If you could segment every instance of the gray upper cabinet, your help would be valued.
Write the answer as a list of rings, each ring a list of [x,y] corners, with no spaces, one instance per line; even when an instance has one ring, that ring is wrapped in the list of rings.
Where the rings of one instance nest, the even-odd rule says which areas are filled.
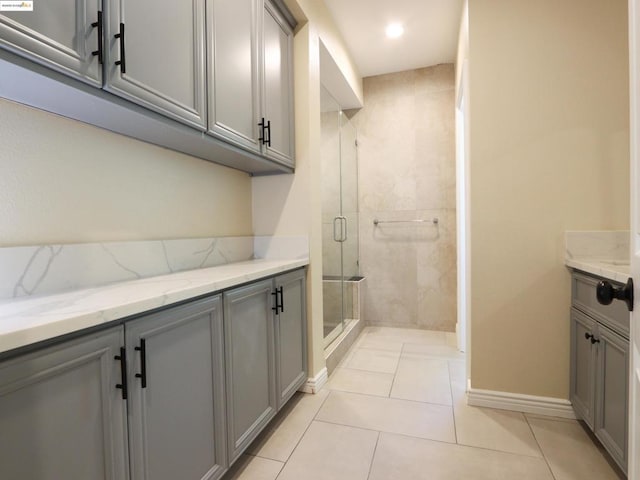
[[[101,9],[101,0],[48,0],[44,1],[35,1],[33,11],[8,11],[0,12],[0,46],[29,59],[85,82],[97,86],[102,86],[102,67],[99,63],[98,55],[93,55],[94,51],[98,51],[99,34],[98,13]]]
[[[290,398],[307,379],[306,323],[306,287],[304,270],[297,270],[275,278],[276,291],[280,296],[280,308],[276,320],[276,338],[278,393],[278,410]]]
[[[203,131],[206,126],[205,67],[205,9],[204,0],[194,0],[187,2],[158,2],[151,0],[108,0],[110,9],[105,33],[107,44],[105,50],[105,68],[106,80],[105,89],[115,94]]]
[[[128,480],[127,427],[126,403],[116,385],[122,384],[120,362],[116,359],[123,344],[123,327],[116,327],[4,361],[0,365],[0,479],[38,480],[83,479],[102,480]]]
[[[283,165],[294,167],[294,143],[292,59],[292,28],[279,9],[267,0],[208,0],[207,6],[209,94],[208,132],[213,135],[260,154]]]
[[[273,298],[273,281],[269,279],[232,290],[224,294],[224,311],[227,408],[228,448],[230,463],[233,463],[275,414],[277,409],[276,388]]]
[[[292,71],[293,33],[288,23],[280,12],[267,0],[264,4],[263,21],[263,86],[262,101],[263,116],[268,123],[267,140],[263,146],[265,155],[272,159],[290,166],[294,166],[294,143],[293,88]]]
[[[217,296],[169,309],[126,323],[127,356],[129,363],[129,407],[132,480],[173,480],[177,479],[210,480],[219,478],[226,468],[226,436],[224,410],[223,330],[221,300]]]
[[[209,0],[207,4],[208,70],[209,132],[243,147],[259,152],[261,148],[258,133],[258,119],[260,115],[258,99],[258,20],[257,11],[258,5],[256,0]]]

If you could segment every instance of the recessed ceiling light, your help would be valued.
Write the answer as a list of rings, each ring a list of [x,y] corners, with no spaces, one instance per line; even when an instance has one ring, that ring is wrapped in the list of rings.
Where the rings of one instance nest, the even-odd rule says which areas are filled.
[[[399,23],[391,23],[393,24],[389,24],[386,28],[386,33],[387,37],[392,38],[397,38],[401,36],[404,32],[404,30],[403,26]]]

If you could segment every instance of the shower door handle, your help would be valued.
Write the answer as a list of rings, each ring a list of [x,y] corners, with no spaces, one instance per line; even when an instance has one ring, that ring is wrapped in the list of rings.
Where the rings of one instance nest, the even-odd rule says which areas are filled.
[[[340,216],[336,216],[333,220],[333,239],[335,242],[339,242],[341,241],[342,233],[341,233],[339,238],[337,234],[337,229],[336,227],[338,222],[341,218]]]
[[[342,216],[336,216],[333,220],[333,239],[335,242],[344,243],[347,239],[347,221],[346,217]],[[338,237],[338,235],[336,227],[339,221],[340,227],[340,233]]]
[[[343,227],[341,228],[341,232],[343,235],[340,241],[343,242],[345,242],[346,241],[348,237],[347,232],[347,219],[345,216],[341,216],[340,218],[342,223],[343,223]]]

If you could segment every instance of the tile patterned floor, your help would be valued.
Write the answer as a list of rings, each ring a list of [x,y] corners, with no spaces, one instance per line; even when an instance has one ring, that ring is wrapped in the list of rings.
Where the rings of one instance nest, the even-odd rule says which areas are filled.
[[[467,406],[465,397],[464,356],[455,350],[455,337],[449,333],[378,327],[367,327],[338,367],[323,390],[317,395],[297,394],[227,474],[223,480],[614,480],[623,478],[611,467],[603,453],[577,421]]]

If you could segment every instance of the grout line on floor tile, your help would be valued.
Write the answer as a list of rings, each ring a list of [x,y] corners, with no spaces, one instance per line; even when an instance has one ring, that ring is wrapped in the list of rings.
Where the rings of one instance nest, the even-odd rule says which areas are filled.
[[[539,441],[536,436],[534,431],[529,421],[529,418],[523,412],[523,415],[533,437],[543,457],[551,475],[554,480],[557,480],[556,477],[544,451],[541,446]]]
[[[385,433],[391,435],[396,435],[406,437],[411,439],[415,439],[427,441],[440,443],[446,445],[454,445],[458,447],[470,449],[481,450],[486,452],[490,452],[522,458],[539,459],[542,457],[518,453],[477,446],[462,444],[454,443],[440,440],[436,440],[399,433],[393,432],[387,432],[383,431],[380,433]]]
[[[364,396],[371,397],[377,399],[385,398],[396,401],[409,402],[422,405],[429,405],[449,408],[453,410],[453,405],[440,403],[428,402],[417,400],[401,398],[391,397],[386,397],[379,395],[375,395],[367,393],[357,392],[351,392],[339,390],[332,390],[332,392],[346,393],[354,395]],[[373,372],[376,373],[381,373],[379,372]]]
[[[400,360],[401,360],[404,349],[405,342],[402,342],[402,346],[399,355],[398,362],[396,366],[395,372],[393,374],[393,378],[391,386],[389,390],[388,398],[392,398],[391,396],[397,375],[400,364]]]
[[[377,448],[379,441],[381,433],[379,431],[377,436],[376,441],[371,459],[367,476],[367,480],[369,480],[372,470],[373,464],[377,450]]]

